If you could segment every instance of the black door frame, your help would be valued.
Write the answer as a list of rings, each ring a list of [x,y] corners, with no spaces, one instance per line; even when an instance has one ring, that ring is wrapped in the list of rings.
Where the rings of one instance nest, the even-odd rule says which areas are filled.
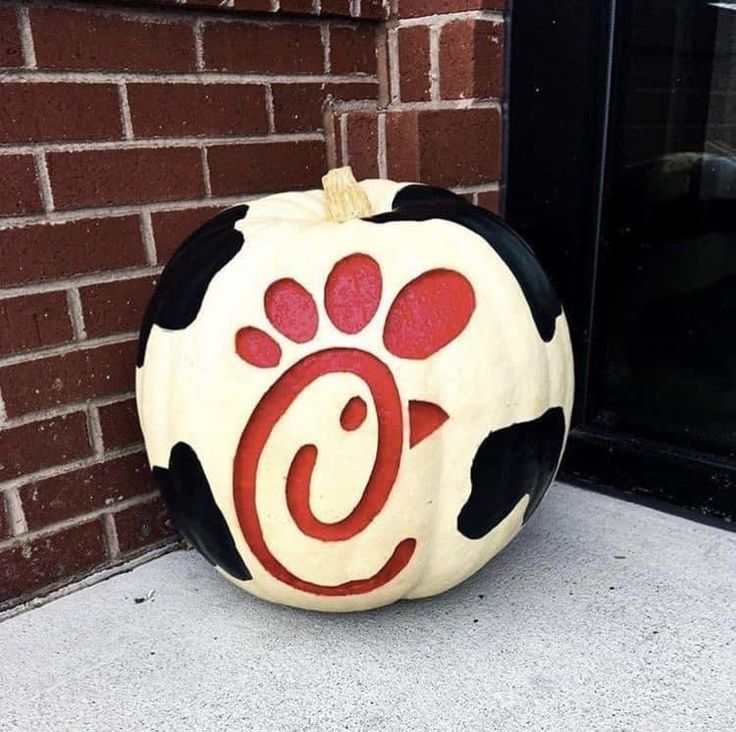
[[[551,277],[564,304],[573,340],[577,383],[573,425],[560,475],[563,479],[729,528],[736,517],[736,463],[727,458],[602,428],[592,423],[589,405],[599,251],[605,213],[608,130],[615,105],[609,104],[615,93],[618,49],[616,31],[624,0],[558,0],[546,4],[535,0],[513,0],[510,13],[505,218],[531,243]]]

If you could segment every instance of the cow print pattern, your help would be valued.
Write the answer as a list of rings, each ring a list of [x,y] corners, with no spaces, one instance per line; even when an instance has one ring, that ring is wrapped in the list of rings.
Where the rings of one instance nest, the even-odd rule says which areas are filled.
[[[143,318],[139,336],[137,366],[143,367],[146,349],[151,330],[154,324],[169,330],[179,330],[187,327],[195,320],[211,280],[240,250],[245,238],[235,227],[236,222],[245,218],[248,208],[245,204],[225,210],[211,219],[186,239],[165,267]]]
[[[181,534],[209,561],[239,580],[250,580],[251,576],[238,552],[224,517],[216,504],[204,470],[195,451],[186,442],[178,442],[171,450],[168,469],[160,467],[153,467],[153,477],[160,489],[170,514]]]

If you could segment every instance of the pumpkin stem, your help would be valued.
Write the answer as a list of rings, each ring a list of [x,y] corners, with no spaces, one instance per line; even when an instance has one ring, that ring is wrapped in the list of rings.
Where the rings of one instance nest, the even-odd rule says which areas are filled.
[[[352,218],[359,218],[371,215],[373,213],[371,204],[366,194],[356,181],[350,166],[331,169],[322,179],[328,219],[342,224]]]

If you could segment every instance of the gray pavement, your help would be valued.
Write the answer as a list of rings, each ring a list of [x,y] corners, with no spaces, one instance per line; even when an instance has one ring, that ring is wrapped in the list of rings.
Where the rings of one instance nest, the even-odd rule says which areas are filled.
[[[194,552],[177,552],[0,623],[0,730],[608,730],[734,730],[736,673],[736,538],[734,534],[565,485],[556,485],[518,539],[476,576],[444,596],[355,615],[322,615],[268,605],[232,587]]]

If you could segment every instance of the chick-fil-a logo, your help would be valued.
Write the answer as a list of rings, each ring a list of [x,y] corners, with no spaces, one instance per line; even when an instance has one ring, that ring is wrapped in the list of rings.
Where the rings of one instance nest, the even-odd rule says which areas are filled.
[[[316,444],[305,444],[297,450],[288,469],[285,488],[287,508],[298,529],[306,535],[325,542],[346,542],[367,528],[385,506],[397,477],[404,448],[403,402],[391,370],[378,356],[360,348],[334,347],[308,353],[282,373],[259,401],[242,433],[234,461],[234,496],[237,515],[248,545],[259,562],[273,577],[299,590],[323,596],[340,596],[366,593],[388,583],[407,566],[416,548],[416,538],[407,537],[397,544],[387,562],[370,577],[352,579],[338,585],[322,585],[296,575],[278,560],[263,533],[256,502],[258,464],[273,430],[297,398],[314,381],[330,373],[350,373],[363,380],[369,390],[377,418],[376,450],[372,469],[359,501],[348,515],[332,524],[317,519],[310,506],[311,477],[319,454]],[[400,359],[425,360],[458,336],[467,326],[475,307],[474,289],[463,275],[450,269],[431,269],[411,280],[398,292],[389,309],[383,331],[383,343],[387,351]],[[337,262],[328,276],[324,290],[324,307],[333,325],[344,334],[357,334],[373,319],[381,300],[383,287],[380,265],[367,254],[355,253]],[[294,279],[275,280],[267,289],[264,298],[265,313],[272,326],[284,337],[304,345],[313,339],[320,325],[314,297]],[[250,326],[239,329],[235,337],[235,352],[248,363],[259,368],[277,368],[281,361],[281,348],[275,339],[260,329]],[[431,434],[449,418],[441,406],[426,401],[408,400],[409,449]],[[364,422],[368,407],[360,396],[351,397],[340,414],[341,428],[354,431]]]

